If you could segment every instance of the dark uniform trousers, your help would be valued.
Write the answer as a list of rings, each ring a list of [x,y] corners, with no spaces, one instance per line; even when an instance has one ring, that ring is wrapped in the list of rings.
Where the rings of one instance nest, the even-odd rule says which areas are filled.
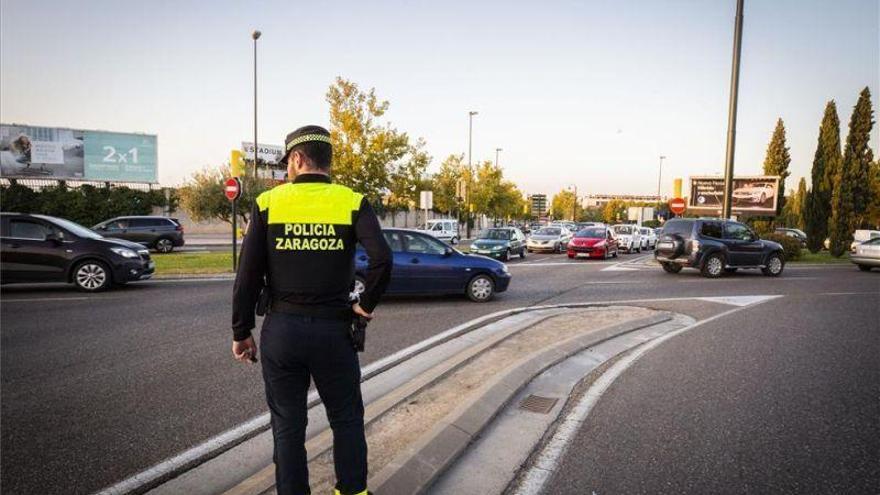
[[[366,490],[367,474],[367,447],[364,431],[364,409],[360,386],[360,369],[358,356],[349,338],[350,321],[331,319],[277,312],[271,312],[264,320],[260,342],[261,359],[275,447],[274,454],[278,495],[301,495],[310,493],[308,478],[307,456],[304,444],[307,422],[307,398],[311,376],[326,409],[334,439],[333,452],[337,484],[335,489],[344,494],[357,494]]]

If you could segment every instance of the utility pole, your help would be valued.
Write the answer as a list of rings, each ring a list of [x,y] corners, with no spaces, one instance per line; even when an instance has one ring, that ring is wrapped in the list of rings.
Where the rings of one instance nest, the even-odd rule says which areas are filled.
[[[572,210],[572,221],[576,223],[576,214],[578,199],[577,185],[576,184],[571,186],[573,189],[574,194],[574,198]]]
[[[495,149],[496,153],[495,167],[498,168],[499,164],[499,153],[504,150],[501,148],[497,148]]]
[[[662,202],[661,193],[662,169],[663,160],[667,157],[662,155],[659,158],[659,167],[657,197],[658,204]]]
[[[258,145],[257,122],[257,41],[260,37],[262,33],[258,30],[254,30],[252,34],[254,53],[253,62],[254,60],[254,143],[253,170],[254,178],[256,181],[257,175]]]
[[[722,218],[729,219],[732,215],[732,198],[734,167],[735,142],[739,77],[743,22],[743,14],[744,0],[737,0],[737,10],[735,22],[733,56],[730,86],[729,113],[726,154],[723,209]]]
[[[468,170],[470,174],[472,171],[472,137],[473,117],[479,113],[476,111],[469,111],[469,131],[468,154]],[[466,233],[469,239],[471,235],[471,231],[469,219],[470,219],[470,208],[468,203],[467,205],[467,198],[465,198],[465,203],[464,207],[465,211]]]

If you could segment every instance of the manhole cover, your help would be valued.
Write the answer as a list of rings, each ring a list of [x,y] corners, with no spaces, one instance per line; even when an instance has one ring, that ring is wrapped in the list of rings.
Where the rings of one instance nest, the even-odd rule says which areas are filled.
[[[543,397],[532,394],[526,397],[519,405],[520,409],[541,414],[548,414],[558,401],[558,398]]]

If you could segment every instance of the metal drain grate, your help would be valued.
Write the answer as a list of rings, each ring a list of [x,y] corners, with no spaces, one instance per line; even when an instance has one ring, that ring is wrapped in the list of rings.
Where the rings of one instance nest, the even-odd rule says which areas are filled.
[[[534,395],[529,395],[520,403],[519,408],[528,411],[541,414],[548,414],[559,400],[558,398],[545,397]]]

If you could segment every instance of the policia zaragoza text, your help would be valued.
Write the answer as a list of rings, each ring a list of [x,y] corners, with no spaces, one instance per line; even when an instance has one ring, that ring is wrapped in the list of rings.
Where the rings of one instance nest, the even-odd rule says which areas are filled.
[[[273,434],[277,494],[284,495],[310,494],[305,441],[308,384],[313,380],[325,406],[334,438],[333,455],[337,482],[336,493],[344,495],[367,494],[367,448],[364,430],[359,361],[354,346],[363,342],[350,337],[353,315],[369,319],[388,283],[392,264],[391,253],[372,208],[362,195],[329,180],[332,153],[328,131],[318,126],[306,126],[287,135],[284,160],[293,181],[274,188],[258,196],[244,242],[233,294],[233,355],[243,363],[256,358],[256,347],[250,331],[255,325],[255,305],[265,285],[271,295],[260,338],[261,362]],[[354,280],[354,256],[356,244],[360,243],[370,257],[360,301],[349,299]]]

